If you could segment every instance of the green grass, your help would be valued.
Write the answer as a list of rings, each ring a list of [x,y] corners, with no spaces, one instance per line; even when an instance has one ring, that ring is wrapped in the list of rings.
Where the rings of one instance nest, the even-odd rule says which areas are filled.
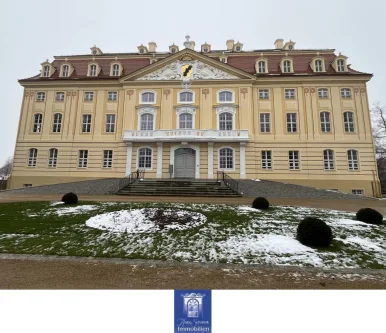
[[[386,234],[386,226],[348,225],[336,223],[342,219],[355,219],[355,214],[317,209],[286,207],[273,207],[266,211],[241,212],[238,206],[196,204],[187,205],[181,204],[153,204],[80,202],[77,206],[94,206],[93,210],[80,213],[58,216],[57,212],[67,205],[53,206],[46,202],[0,203],[0,252],[5,253],[111,257],[208,262],[294,265],[336,268],[350,267],[386,269],[386,246],[384,242]],[[85,223],[87,219],[97,214],[128,209],[137,209],[147,207],[171,207],[197,211],[207,216],[207,222],[195,228],[179,231],[148,233],[115,233],[87,227]],[[284,244],[295,239],[297,225],[302,218],[310,215],[323,219],[332,227],[335,238],[331,246],[325,249],[300,248],[299,252],[287,254],[285,244],[283,251],[268,249],[261,250],[260,243],[277,235],[283,236]]]

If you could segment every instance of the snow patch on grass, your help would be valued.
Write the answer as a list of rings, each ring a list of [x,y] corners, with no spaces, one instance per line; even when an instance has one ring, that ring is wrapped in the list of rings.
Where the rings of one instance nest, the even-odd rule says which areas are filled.
[[[53,212],[59,216],[68,215],[80,214],[84,214],[86,212],[94,210],[98,208],[98,206],[94,205],[83,205],[81,206],[73,206],[55,209]]]

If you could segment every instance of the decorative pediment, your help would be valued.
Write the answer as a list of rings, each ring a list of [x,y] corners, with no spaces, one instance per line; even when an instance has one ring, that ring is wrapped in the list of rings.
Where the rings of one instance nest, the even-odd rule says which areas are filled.
[[[142,81],[157,80],[183,80],[184,77],[189,77],[194,80],[210,80],[233,79],[239,79],[239,77],[226,72],[223,70],[212,66],[197,60],[184,60],[182,61],[178,60],[163,67],[155,71],[145,75],[136,80]]]

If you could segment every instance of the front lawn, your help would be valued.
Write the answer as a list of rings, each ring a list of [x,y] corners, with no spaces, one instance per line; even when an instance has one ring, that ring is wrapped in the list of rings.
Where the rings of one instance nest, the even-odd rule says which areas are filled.
[[[386,268],[386,224],[378,226],[366,224],[355,220],[355,214],[329,210],[282,206],[274,206],[267,211],[255,210],[246,206],[213,205],[205,204],[147,204],[125,203],[82,203],[72,206],[65,206],[60,203],[27,202],[0,204],[0,252],[5,253],[49,254],[75,256],[95,256],[205,262],[287,265],[309,266],[329,268]],[[314,249],[300,244],[296,239],[296,229],[299,221],[306,216],[314,216],[322,219],[330,225],[335,237],[331,246],[326,249]],[[181,228],[165,228],[160,231],[142,219],[133,220],[143,208],[158,208],[156,207],[198,212],[197,217],[204,215],[200,222],[195,220]],[[127,212],[95,216],[111,212],[118,212],[123,210]]]

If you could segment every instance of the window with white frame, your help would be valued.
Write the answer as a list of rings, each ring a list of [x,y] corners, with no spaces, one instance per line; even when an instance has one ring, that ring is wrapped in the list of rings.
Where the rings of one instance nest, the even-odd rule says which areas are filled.
[[[120,65],[118,64],[113,64],[112,67],[112,75],[115,76],[119,76],[120,74]]]
[[[333,150],[327,149],[323,151],[324,159],[324,170],[333,170],[335,169],[334,164],[334,154]]]
[[[104,150],[103,153],[103,168],[112,168],[113,156],[113,150]]]
[[[144,130],[149,131],[154,130],[154,117],[152,114],[146,113],[144,114],[142,114],[140,120],[140,130]]]
[[[349,132],[347,133],[353,132],[355,131],[354,120],[354,113],[349,111],[343,113],[344,121],[344,126],[345,132]]]
[[[55,133],[59,133],[61,132],[62,118],[62,114],[60,113],[56,113],[54,114],[53,123],[53,127],[52,131]]]
[[[222,91],[218,93],[218,101],[221,103],[233,102],[234,100],[233,96],[233,92],[229,91]]]
[[[340,72],[344,72],[345,70],[345,61],[342,59],[338,59],[337,62],[337,71]]]
[[[260,113],[260,131],[263,133],[269,133],[270,131],[270,113]]]
[[[364,195],[364,191],[361,189],[352,189],[352,194],[357,195]]]
[[[108,92],[108,101],[116,101],[117,99],[117,92]]]
[[[266,73],[266,61],[261,60],[261,61],[258,62],[258,67],[259,73]]]
[[[221,148],[219,151],[219,169],[224,170],[230,169],[234,169],[234,153],[233,149],[229,148]]]
[[[93,101],[94,93],[95,92],[85,92],[84,95],[84,101]]]
[[[291,88],[287,89],[285,89],[285,99],[295,99],[295,89]]]
[[[324,111],[320,113],[320,116],[321,130],[323,133],[330,132],[331,132],[331,125],[330,116],[330,112],[328,112]]]
[[[36,148],[33,148],[29,149],[28,168],[29,167],[36,167],[37,162],[37,158],[38,150]]]
[[[152,149],[148,148],[140,148],[138,151],[138,168],[145,169],[151,169],[152,167]]]
[[[145,92],[141,93],[141,103],[155,103],[155,93],[151,92]]]
[[[114,133],[115,131],[115,114],[110,114],[106,115],[106,133]]]
[[[342,88],[341,91],[341,97],[344,98],[350,98],[352,97],[351,90],[350,88]]]
[[[42,123],[43,115],[40,113],[38,113],[34,115],[33,132],[36,133],[40,133],[42,130]]]
[[[45,92],[38,92],[36,96],[36,100],[37,102],[41,102],[45,101]]]
[[[326,88],[319,88],[318,91],[318,97],[322,99],[328,98],[328,89]]]
[[[48,167],[55,168],[57,167],[58,149],[54,148],[52,148],[50,149],[49,150]]]
[[[289,151],[289,156],[288,154],[289,162],[289,169],[292,170],[299,170],[300,168],[300,162],[299,155],[299,151]]]
[[[50,75],[50,67],[49,65],[45,65],[43,68],[43,77],[49,77]]]
[[[90,133],[91,131],[91,127],[92,115],[88,114],[82,116],[82,133]]]
[[[292,71],[291,66],[291,62],[290,60],[286,60],[284,61],[283,62],[283,72],[286,73],[290,73]]]
[[[259,99],[269,99],[269,89],[259,89]]]
[[[287,113],[287,132],[288,132],[292,133],[297,132],[297,114],[295,113]]]
[[[182,103],[192,103],[194,100],[194,94],[191,92],[180,92],[179,95],[179,102]]]
[[[79,154],[78,165],[79,168],[87,168],[88,162],[88,150],[79,150]]]
[[[193,115],[189,113],[183,113],[179,115],[179,128],[182,129],[193,129]]]
[[[62,67],[62,71],[61,76],[64,77],[68,77],[69,75],[69,66],[67,65],[63,65]]]
[[[322,60],[316,60],[315,63],[315,72],[323,72],[323,64]]]
[[[89,67],[89,76],[96,76],[97,74],[97,66],[95,64],[91,64]]]
[[[61,102],[64,101],[65,93],[63,92],[56,92],[56,96],[55,99],[57,102]]]
[[[224,112],[219,115],[219,130],[223,131],[226,130],[233,130],[233,114],[226,112]]]
[[[261,157],[262,169],[265,170],[271,170],[272,168],[272,151],[261,151]]]
[[[359,170],[358,155],[358,151],[356,150],[349,150],[347,151],[348,167],[350,171],[354,171]]]

